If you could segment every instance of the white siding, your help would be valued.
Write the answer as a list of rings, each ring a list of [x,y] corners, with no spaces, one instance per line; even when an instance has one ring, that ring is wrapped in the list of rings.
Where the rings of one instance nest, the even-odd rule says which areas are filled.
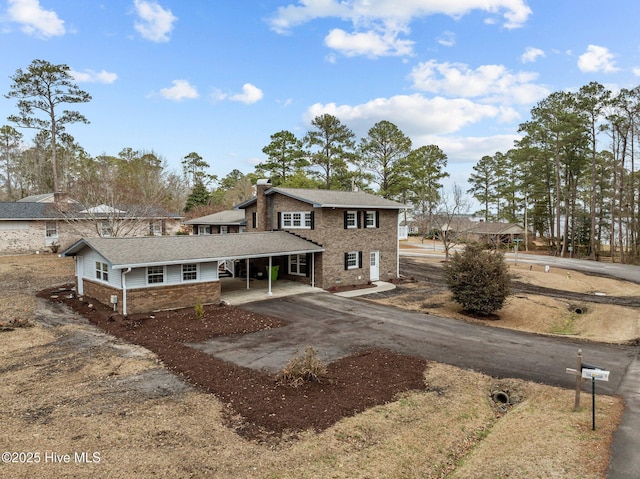
[[[84,278],[94,281],[104,282],[96,278],[96,262],[109,263],[106,259],[94,250],[86,247],[80,254],[84,257],[83,264],[84,270],[82,274]],[[113,270],[109,265],[108,274],[109,279],[108,284],[119,289],[121,288],[121,275],[119,270]]]
[[[131,289],[148,287],[146,275],[146,267],[134,268],[131,272],[126,275],[126,283],[127,289]],[[218,275],[217,262],[211,262],[209,263],[201,263],[199,267],[199,280],[195,282],[204,282],[218,280]],[[182,264],[170,265],[166,266],[165,282],[161,284],[156,284],[155,286],[182,284]]]

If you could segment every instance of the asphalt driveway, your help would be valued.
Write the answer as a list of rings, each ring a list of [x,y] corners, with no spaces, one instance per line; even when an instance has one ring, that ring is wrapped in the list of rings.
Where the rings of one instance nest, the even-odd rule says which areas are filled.
[[[577,351],[582,348],[584,362],[603,367],[611,372],[609,382],[598,383],[598,391],[619,395],[623,376],[636,354],[636,347],[581,342],[569,339],[561,339],[472,324],[457,320],[402,310],[357,299],[345,298],[327,293],[299,295],[244,304],[240,308],[281,318],[290,323],[282,328],[244,335],[216,338],[194,346],[217,357],[246,367],[277,372],[298,352],[302,352],[307,345],[313,346],[321,358],[328,363],[364,348],[383,348],[481,372],[496,377],[515,377],[556,386],[571,388],[575,385],[574,377],[565,373],[566,367],[575,367]]]

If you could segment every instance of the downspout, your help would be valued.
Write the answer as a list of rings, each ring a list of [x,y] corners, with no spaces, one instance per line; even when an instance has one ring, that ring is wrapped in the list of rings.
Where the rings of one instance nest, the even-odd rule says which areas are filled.
[[[122,306],[123,316],[127,317],[127,297],[126,280],[125,275],[132,271],[130,266],[126,271],[124,270],[122,271],[121,276],[122,282],[123,302]]]

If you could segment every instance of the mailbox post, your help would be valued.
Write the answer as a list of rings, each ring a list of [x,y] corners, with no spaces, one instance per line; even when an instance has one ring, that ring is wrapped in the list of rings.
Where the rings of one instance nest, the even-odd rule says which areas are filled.
[[[596,366],[585,364],[583,362],[581,374],[582,378],[591,378],[592,388],[592,430],[595,430],[595,381],[597,380],[608,381],[609,371],[607,371],[602,368]]]

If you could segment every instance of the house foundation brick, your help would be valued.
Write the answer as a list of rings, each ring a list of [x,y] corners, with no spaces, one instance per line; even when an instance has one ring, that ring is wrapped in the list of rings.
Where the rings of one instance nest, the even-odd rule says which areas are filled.
[[[127,289],[127,313],[130,314],[168,309],[174,309],[194,307],[199,300],[204,304],[216,304],[220,302],[221,294],[221,286],[219,281],[196,283],[163,286],[150,288]],[[118,295],[117,311],[122,314],[123,300],[122,290],[103,284],[84,279],[83,283],[85,296],[92,298],[106,305],[110,305],[111,295]]]

